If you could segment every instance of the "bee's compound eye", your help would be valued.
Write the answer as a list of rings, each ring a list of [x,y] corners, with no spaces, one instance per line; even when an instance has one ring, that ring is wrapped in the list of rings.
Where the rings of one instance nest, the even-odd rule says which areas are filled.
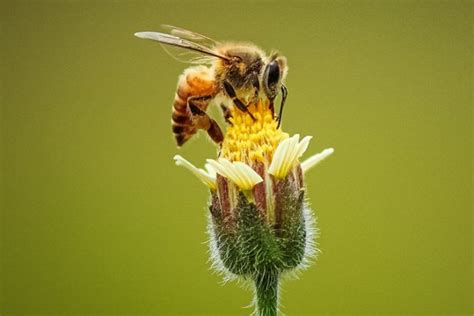
[[[268,67],[268,76],[267,81],[269,86],[275,85],[279,81],[280,77],[280,68],[277,62],[275,61],[274,61],[270,63]]]
[[[266,67],[264,75],[264,85],[266,93],[270,98],[274,98],[276,96],[277,90],[277,84],[279,83],[280,79],[280,67],[277,61],[273,60],[275,61],[270,62]]]

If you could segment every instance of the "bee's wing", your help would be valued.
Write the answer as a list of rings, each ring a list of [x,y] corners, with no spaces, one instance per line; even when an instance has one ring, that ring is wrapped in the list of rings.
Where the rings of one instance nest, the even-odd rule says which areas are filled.
[[[215,40],[201,34],[182,28],[170,25],[163,24],[162,27],[166,32],[177,37],[196,43],[209,48],[212,48],[221,43]]]
[[[138,32],[134,35],[140,38],[157,41],[161,44],[166,44],[162,46],[171,56],[180,61],[192,63],[206,63],[212,60],[204,57],[214,57],[229,60],[228,56],[220,55],[211,48],[200,44],[174,35],[157,32]],[[180,48],[175,51],[170,49],[172,47]],[[191,32],[180,28],[181,32]]]

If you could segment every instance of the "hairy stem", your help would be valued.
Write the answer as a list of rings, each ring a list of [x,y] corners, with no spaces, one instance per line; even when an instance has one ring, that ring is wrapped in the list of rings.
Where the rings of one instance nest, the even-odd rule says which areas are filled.
[[[258,275],[255,279],[255,290],[256,300],[257,306],[256,315],[261,316],[276,316],[278,313],[278,288],[279,276],[277,272],[269,273]]]

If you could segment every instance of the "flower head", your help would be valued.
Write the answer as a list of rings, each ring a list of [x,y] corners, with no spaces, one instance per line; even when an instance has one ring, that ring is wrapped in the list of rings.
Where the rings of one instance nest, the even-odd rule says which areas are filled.
[[[251,104],[248,109],[253,118],[248,114],[236,108],[231,109],[230,125],[227,129],[218,159],[207,159],[206,170],[197,168],[180,156],[175,156],[176,164],[183,166],[189,170],[208,186],[211,192],[210,212],[211,216],[210,232],[212,256],[216,267],[226,273],[227,277],[243,277],[255,281],[257,297],[271,292],[278,293],[269,285],[278,281],[280,275],[303,266],[312,252],[312,214],[305,202],[304,174],[334,151],[331,147],[300,162],[301,158],[307,150],[312,137],[308,136],[301,138],[298,134],[291,136],[279,129],[270,104],[261,101],[256,104]],[[263,315],[262,307],[258,298],[258,312]]]
[[[304,178],[304,173],[334,152],[332,147],[301,162],[301,158],[306,151],[312,138],[308,136],[301,138],[298,134],[291,136],[279,129],[272,110],[269,104],[261,101],[256,104],[251,104],[248,108],[255,120],[250,115],[235,108],[231,109],[230,125],[227,130],[220,152],[220,156],[216,159],[207,159],[206,170],[197,168],[179,155],[175,156],[176,164],[183,166],[189,170],[211,189],[212,194],[216,196],[220,210],[220,215],[224,217],[233,215],[238,204],[239,193],[243,193],[248,203],[254,203],[261,215],[265,215],[268,224],[281,226],[279,222],[279,206],[287,196],[282,196],[280,191],[286,186],[291,186],[291,191],[303,194]]]

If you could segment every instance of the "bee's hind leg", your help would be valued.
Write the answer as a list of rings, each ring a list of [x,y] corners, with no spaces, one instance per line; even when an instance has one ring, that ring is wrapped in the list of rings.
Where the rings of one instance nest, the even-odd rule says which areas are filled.
[[[193,123],[196,128],[206,130],[211,139],[217,144],[221,144],[224,138],[222,131],[217,122],[213,119],[204,111],[196,104],[196,102],[203,101],[207,101],[213,97],[211,96],[205,96],[201,97],[192,97],[188,98],[188,108],[192,116]]]
[[[210,127],[207,131],[208,134],[211,139],[219,145],[222,144],[223,140],[224,140],[224,136],[222,131],[218,124],[214,119],[210,118]]]

